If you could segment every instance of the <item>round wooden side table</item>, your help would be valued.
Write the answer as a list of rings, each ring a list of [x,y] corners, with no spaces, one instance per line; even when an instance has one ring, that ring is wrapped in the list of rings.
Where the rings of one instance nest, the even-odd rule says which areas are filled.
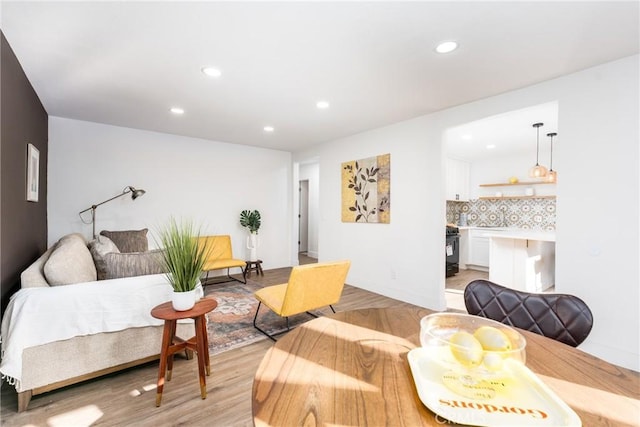
[[[205,314],[216,308],[218,304],[216,300],[211,298],[204,298],[197,301],[192,309],[185,311],[177,311],[173,309],[171,301],[161,304],[152,309],[151,315],[156,318],[164,320],[164,325],[162,343],[157,386],[156,404],[158,408],[161,403],[163,388],[165,381],[165,372],[167,381],[171,379],[173,364],[173,355],[181,350],[188,349],[196,351],[197,355],[201,396],[204,400],[207,394],[206,390],[205,369],[207,377],[210,373],[210,366]],[[175,336],[177,320],[192,318],[195,323],[195,336],[187,340]]]

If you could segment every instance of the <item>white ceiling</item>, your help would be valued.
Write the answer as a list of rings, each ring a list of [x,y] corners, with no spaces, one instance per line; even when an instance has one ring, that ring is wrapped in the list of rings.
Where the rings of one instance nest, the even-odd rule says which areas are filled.
[[[519,88],[639,52],[638,2],[333,2],[3,2],[1,8],[1,27],[49,115],[291,151]],[[457,39],[460,48],[448,55],[437,55],[433,50],[438,41]],[[208,78],[199,71],[206,65],[217,66],[223,73],[219,79]],[[328,110],[318,110],[314,104],[323,98],[332,104]],[[171,106],[181,106],[186,112],[181,117],[168,113]],[[262,130],[267,124],[276,128],[270,135]]]
[[[472,162],[493,157],[519,156],[524,155],[533,160],[536,154],[537,129],[533,127],[533,123],[544,123],[539,129],[540,152],[545,154],[544,161],[546,165],[549,154],[550,138],[546,135],[553,132],[557,134],[554,138],[554,145],[558,142],[561,135],[558,128],[558,102],[551,102],[490,117],[448,129],[445,136],[445,144],[447,156]]]

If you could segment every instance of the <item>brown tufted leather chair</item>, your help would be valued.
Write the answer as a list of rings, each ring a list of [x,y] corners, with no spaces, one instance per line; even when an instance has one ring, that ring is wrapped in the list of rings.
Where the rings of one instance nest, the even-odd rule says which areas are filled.
[[[586,303],[576,296],[564,294],[543,294],[529,293],[504,287],[486,280],[474,280],[467,285],[464,292],[464,299],[466,308],[469,314],[482,316],[512,326],[540,334],[572,346],[576,347],[586,339],[592,329],[593,321],[592,314]]]

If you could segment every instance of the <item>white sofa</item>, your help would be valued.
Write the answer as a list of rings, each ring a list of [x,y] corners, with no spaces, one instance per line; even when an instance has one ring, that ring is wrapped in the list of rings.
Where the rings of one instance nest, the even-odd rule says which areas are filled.
[[[48,250],[21,275],[21,289],[12,296],[2,321],[2,357],[0,372],[4,380],[15,386],[18,396],[18,412],[26,410],[32,396],[157,359],[161,348],[163,322],[150,316],[150,309],[170,299],[171,289],[164,274],[151,274],[102,280],[96,280],[98,273],[92,273],[82,246],[90,253],[81,235],[69,235]],[[194,334],[193,324],[179,323],[176,335],[188,338]],[[65,269],[76,283],[51,285],[47,277],[56,281],[65,275]],[[63,242],[71,242],[72,250],[61,248]],[[122,254],[130,261],[134,254]],[[49,258],[57,258],[61,265],[57,265]],[[84,277],[94,280],[80,281]]]

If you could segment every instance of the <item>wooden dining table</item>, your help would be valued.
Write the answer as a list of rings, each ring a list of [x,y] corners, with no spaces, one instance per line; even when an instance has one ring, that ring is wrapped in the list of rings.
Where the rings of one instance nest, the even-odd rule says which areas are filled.
[[[260,426],[439,426],[453,424],[429,410],[420,399],[407,357],[409,351],[420,346],[420,319],[434,311],[409,308],[373,308],[342,312],[312,320],[298,327],[280,339],[266,353],[255,375],[252,393],[253,424]],[[583,426],[640,426],[640,373],[614,365],[580,350],[530,332],[519,330],[527,338],[526,366],[580,417]]]

